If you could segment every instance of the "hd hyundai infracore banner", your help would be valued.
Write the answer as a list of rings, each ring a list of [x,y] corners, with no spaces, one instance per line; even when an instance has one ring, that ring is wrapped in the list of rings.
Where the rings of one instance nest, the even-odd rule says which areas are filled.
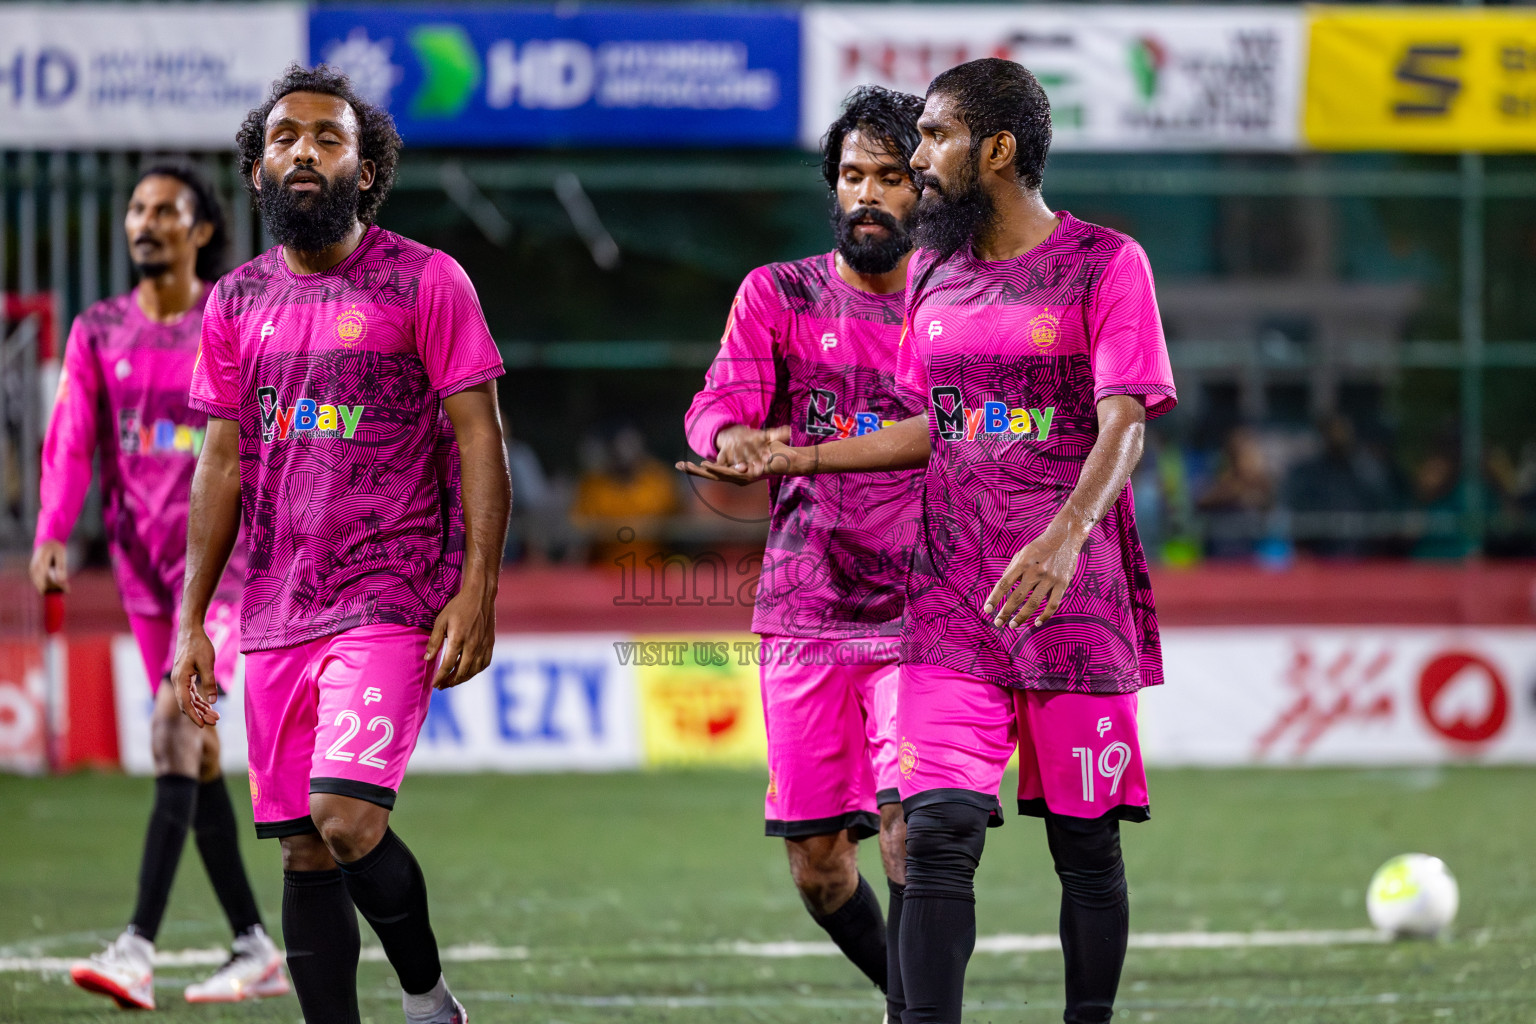
[[[398,5],[316,7],[310,19],[310,57],[345,69],[371,100],[388,106],[408,144],[637,146],[706,145],[786,145],[795,142],[799,119],[799,15],[795,9],[661,6],[551,8],[453,4],[425,6]]]

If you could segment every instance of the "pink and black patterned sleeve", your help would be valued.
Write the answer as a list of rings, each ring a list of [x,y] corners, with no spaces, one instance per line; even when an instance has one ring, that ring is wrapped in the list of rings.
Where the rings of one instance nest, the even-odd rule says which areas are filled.
[[[777,387],[775,346],[781,334],[783,312],[769,267],[762,267],[751,272],[744,280],[732,304],[720,348],[706,376],[705,386],[695,397],[685,417],[686,435],[691,448],[703,458],[717,458],[716,436],[724,427],[740,424],[756,428],[765,427]]]
[[[226,304],[221,301],[222,281],[217,284],[204,312],[198,353],[193,370],[188,402],[192,408],[217,418],[238,420],[241,402],[240,389],[240,354],[234,324],[227,314]]]
[[[1145,253],[1135,242],[1126,242],[1111,259],[1093,292],[1089,312],[1090,352],[1096,401],[1113,394],[1144,395],[1149,420],[1174,409],[1177,398],[1167,347],[1157,305],[1151,269]]]
[[[88,332],[77,318],[68,337],[55,405],[46,433],[42,453],[39,512],[35,541],[67,541],[83,506],[92,475],[92,461],[97,443],[98,410],[102,395],[98,361]]]
[[[426,264],[417,294],[417,348],[432,388],[443,398],[504,375],[505,368],[486,321],[474,287],[461,266],[446,253],[434,251]]]

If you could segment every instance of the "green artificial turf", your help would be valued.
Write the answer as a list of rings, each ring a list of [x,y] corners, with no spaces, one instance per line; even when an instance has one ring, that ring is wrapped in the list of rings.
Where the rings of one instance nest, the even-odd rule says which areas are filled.
[[[823,941],[790,884],[780,842],[761,836],[759,773],[701,771],[601,775],[411,776],[393,821],[427,871],[435,929],[443,946],[482,945],[522,959],[448,963],[448,979],[477,1022],[593,1023],[610,1021],[879,1023],[883,1003],[849,964],[831,956],[771,957],[730,953],[732,942]],[[1462,910],[1451,939],[1435,942],[1236,949],[1136,949],[1129,952],[1116,1020],[1180,1022],[1536,1022],[1536,821],[1522,813],[1536,769],[1459,768],[1382,771],[1258,770],[1153,772],[1153,821],[1124,827],[1134,933],[1364,929],[1364,888],[1373,870],[1392,854],[1418,850],[1442,856],[1461,882]],[[119,930],[130,910],[151,783],[143,779],[79,774],[57,779],[0,778],[0,957],[66,957],[90,953]],[[1038,821],[1014,818],[991,834],[978,878],[978,935],[1054,932],[1059,895]],[[978,953],[970,964],[967,1022],[1060,1020],[1061,954],[1047,951],[1022,954]],[[119,1020],[123,1013],[58,975],[24,970],[0,973],[0,1021],[68,1022]],[[159,943],[161,950],[214,947],[228,941],[220,913],[190,843]],[[298,1003],[291,997],[229,1007],[187,1006],[179,990],[208,969],[180,967],[156,972],[162,1015],[186,1021],[298,1021]],[[277,844],[248,839],[245,856],[270,930],[279,934],[280,875]],[[400,1022],[398,991],[387,963],[363,963],[359,980],[365,1021]],[[877,850],[866,842],[862,866],[872,881],[880,877]]]

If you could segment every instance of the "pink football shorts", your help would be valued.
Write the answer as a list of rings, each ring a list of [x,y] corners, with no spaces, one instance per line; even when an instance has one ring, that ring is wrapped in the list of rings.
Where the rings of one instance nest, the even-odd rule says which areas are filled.
[[[274,838],[315,832],[310,809],[310,793],[339,794],[391,808],[429,706],[434,663],[423,660],[429,633],[416,627],[376,623],[282,649],[249,652],[246,656],[245,701],[251,795],[258,837]]]
[[[1019,751],[1019,812],[1041,817],[1048,813],[1087,819],[1108,817],[1140,822],[1150,817],[1148,792],[1138,738],[1136,694],[1108,695],[1010,689],[940,665],[902,665],[898,711],[900,789],[906,811],[937,802],[966,802],[993,811],[993,825],[1002,823],[998,789],[1013,750]]]
[[[179,617],[179,606],[170,618],[129,615],[130,628],[140,650],[152,694],[156,692],[173,667],[176,627]],[[217,600],[211,602],[204,627],[215,650],[215,675],[221,692],[227,690],[236,667],[240,641],[238,604]]]
[[[837,641],[765,636],[761,646],[761,681],[768,745],[769,783],[765,800],[765,835],[798,838],[850,830],[858,839],[879,833],[879,805],[898,802],[895,734],[898,642],[893,638],[869,638]]]

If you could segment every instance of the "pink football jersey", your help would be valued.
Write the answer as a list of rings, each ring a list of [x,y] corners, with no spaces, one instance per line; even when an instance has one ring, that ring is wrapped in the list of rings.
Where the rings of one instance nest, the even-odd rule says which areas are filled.
[[[465,544],[457,452],[441,398],[500,376],[504,369],[472,286],[460,266],[446,254],[372,226],[348,259],[322,273],[294,275],[277,246],[221,279],[204,318],[202,350],[192,383],[192,406],[239,423],[243,520],[251,552],[242,622],[242,650],[265,650],[291,646],[364,625],[391,623],[427,628],[458,589]]]
[[[1042,534],[1069,496],[1098,434],[1096,401],[1111,394],[1144,395],[1149,419],[1174,408],[1175,390],[1146,255],[1128,236],[1063,214],[1050,239],[1014,260],[980,261],[967,246],[942,263],[920,249],[909,268],[908,321],[899,367],[901,382],[928,410],[932,456],[924,477],[924,536],[913,559],[902,653],[904,662],[945,666],[1007,686],[1036,690],[1123,693],[1162,682],[1160,643],[1146,560],[1137,532],[1129,483],[1084,545],[1069,591],[1055,616],[1042,627],[998,628],[982,606],[1014,554]]]
[[[159,324],[146,317],[132,292],[93,304],[75,320],[67,342],[57,398],[44,442],[37,541],[66,541],[80,513],[91,480],[93,455],[100,455],[104,524],[115,575],[125,609],[131,615],[168,619],[179,604],[185,564],[191,480],[206,431],[207,415],[188,406],[188,393],[206,301],[214,285],[206,285],[198,303],[175,323]],[[238,543],[218,590],[221,601],[238,602],[244,575],[244,544]]]
[[[756,269],[746,277],[732,306],[721,347],[686,417],[687,436],[695,452],[714,458],[716,433],[732,423],[757,427],[790,426],[792,445],[805,446],[867,433],[922,411],[894,383],[903,304],[903,294],[877,295],[854,288],[838,275],[833,252]],[[756,596],[753,629],[760,634],[832,639],[899,635],[906,564],[916,537],[920,471],[891,474],[852,474],[770,480],[773,508],[763,569]]]

